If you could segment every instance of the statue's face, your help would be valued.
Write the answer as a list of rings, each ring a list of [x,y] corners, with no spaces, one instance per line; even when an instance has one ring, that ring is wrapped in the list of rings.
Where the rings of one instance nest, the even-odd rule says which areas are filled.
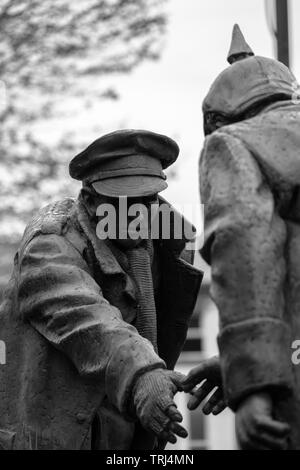
[[[114,240],[121,247],[126,249],[138,246],[144,238],[148,238],[151,227],[151,222],[158,208],[158,194],[144,197],[126,198],[128,197],[115,198],[100,196],[97,201],[96,214],[99,228],[99,222],[107,230],[107,223],[113,224],[109,228],[110,233],[109,238]],[[107,214],[111,211],[111,215]]]
[[[204,113],[204,131],[205,135],[208,135],[220,128],[224,126],[232,124],[246,120],[256,116],[269,105],[278,100],[287,99],[287,97],[283,95],[274,95],[274,97],[271,97],[256,103],[252,106],[247,109],[243,112],[237,115],[228,115],[218,112],[212,112],[212,111]]]
[[[208,135],[220,128],[224,126],[232,123],[229,116],[216,112],[208,112],[204,114],[204,135]]]

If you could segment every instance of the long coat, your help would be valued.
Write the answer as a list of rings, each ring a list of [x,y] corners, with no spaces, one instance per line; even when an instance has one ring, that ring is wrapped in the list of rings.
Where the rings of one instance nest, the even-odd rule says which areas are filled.
[[[205,240],[202,254],[212,268],[211,294],[219,309],[220,321],[220,331],[218,339],[225,390],[229,404],[235,411],[244,397],[261,390],[268,390],[274,398],[275,416],[291,424],[290,448],[300,449],[300,366],[292,363],[292,343],[300,337],[300,121],[300,105],[289,102],[275,103],[255,117],[217,130],[206,139],[200,162],[201,199],[204,204],[205,224]]]
[[[151,343],[139,335],[133,324],[138,306],[134,282],[117,261],[107,242],[98,239],[84,206],[80,200],[67,199],[46,207],[38,213],[26,229],[19,249],[15,257],[13,271],[0,312],[0,339],[6,343],[6,364],[0,366],[0,446],[4,449],[76,449],[89,448],[108,449],[152,448],[155,442],[126,411],[134,380],[143,372],[159,367],[173,368],[185,342],[189,322],[200,286],[202,273],[191,265],[193,253],[185,250],[185,240],[158,240],[154,250],[159,260],[159,284],[156,298],[158,325],[158,355],[154,350]],[[91,434],[98,437],[91,445]]]

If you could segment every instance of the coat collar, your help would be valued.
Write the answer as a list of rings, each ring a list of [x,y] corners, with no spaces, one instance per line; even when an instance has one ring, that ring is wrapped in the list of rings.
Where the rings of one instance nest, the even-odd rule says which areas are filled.
[[[117,260],[108,246],[105,241],[99,239],[96,234],[96,229],[95,224],[92,223],[89,217],[83,202],[79,196],[79,198],[76,205],[77,219],[85,235],[91,244],[93,248],[95,255],[100,267],[104,274],[111,275],[121,274],[125,272],[121,267]]]
[[[77,219],[83,231],[90,242],[95,253],[96,258],[103,273],[107,275],[126,275],[125,271],[123,270],[106,241],[101,240],[97,237],[95,224],[91,221],[80,195],[76,203]],[[186,238],[185,234],[179,239],[172,238],[170,239],[160,239],[158,242],[162,250],[167,250],[179,256],[184,249],[187,242],[192,240],[192,238]],[[159,199],[159,205],[166,204],[170,210],[174,213],[174,219],[171,217],[171,228],[170,232],[173,233],[173,228],[176,218],[178,223],[185,224],[188,233],[195,232],[195,227],[182,216],[170,203],[160,196]]]
[[[119,276],[121,279],[124,287],[124,291],[132,300],[136,301],[137,298],[134,284],[130,277],[123,269],[105,241],[99,239],[96,234],[96,227],[91,221],[86,210],[85,206],[80,197],[76,202],[76,210],[77,220],[86,237],[92,246],[95,256],[101,271],[107,276]]]

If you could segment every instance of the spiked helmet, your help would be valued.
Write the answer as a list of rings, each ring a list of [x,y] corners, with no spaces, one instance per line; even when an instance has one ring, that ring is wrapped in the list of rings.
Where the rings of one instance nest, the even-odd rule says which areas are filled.
[[[219,75],[213,83],[203,103],[204,125],[205,133],[208,134],[209,122],[215,115],[223,116],[225,125],[227,117],[229,121],[236,120],[254,106],[272,99],[291,99],[294,95],[299,86],[292,72],[282,63],[274,59],[256,56],[246,41],[238,25],[234,24],[231,44],[227,59],[230,65]]]

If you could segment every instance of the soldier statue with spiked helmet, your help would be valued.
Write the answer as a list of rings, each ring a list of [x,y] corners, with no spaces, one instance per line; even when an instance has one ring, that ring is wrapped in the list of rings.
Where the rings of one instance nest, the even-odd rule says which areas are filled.
[[[224,389],[228,404],[236,414],[236,433],[241,449],[300,449],[300,367],[292,363],[293,342],[300,338],[300,152],[300,105],[297,99],[298,84],[292,72],[283,64],[276,60],[255,55],[245,40],[239,28],[235,24],[228,60],[230,64],[214,81],[203,103],[205,141],[200,160],[200,188],[205,217],[205,237],[202,255],[212,268],[211,294],[219,309],[220,325],[218,340]],[[187,383],[191,386],[200,381],[197,367],[191,372]]]

